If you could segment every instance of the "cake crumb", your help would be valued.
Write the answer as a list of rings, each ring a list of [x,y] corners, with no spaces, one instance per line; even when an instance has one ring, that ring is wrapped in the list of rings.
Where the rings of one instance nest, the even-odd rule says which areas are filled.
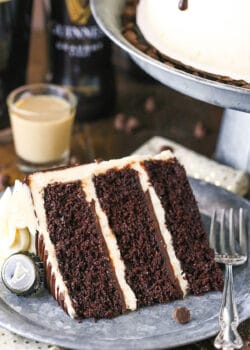
[[[137,118],[133,116],[132,116],[130,117],[129,117],[126,123],[125,128],[126,133],[130,134],[131,133],[139,127],[139,122]]]
[[[173,154],[174,152],[174,148],[168,145],[164,145],[160,147],[159,152],[160,153],[164,151],[168,151],[167,150],[172,152]]]
[[[203,123],[200,121],[198,121],[195,126],[194,129],[193,133],[195,138],[200,139],[204,138],[204,137],[206,134],[206,130]]]
[[[190,320],[190,313],[189,309],[183,306],[179,306],[181,307],[176,307],[174,311],[173,310],[173,315],[172,315],[174,320],[182,324],[188,323]]]
[[[119,113],[115,115],[114,120],[114,128],[115,130],[119,130],[120,131],[124,129],[125,125],[125,117],[123,113]]]
[[[155,107],[156,107],[155,103],[155,99],[151,96],[147,98],[144,105],[144,108],[147,113],[151,113],[155,111]]]

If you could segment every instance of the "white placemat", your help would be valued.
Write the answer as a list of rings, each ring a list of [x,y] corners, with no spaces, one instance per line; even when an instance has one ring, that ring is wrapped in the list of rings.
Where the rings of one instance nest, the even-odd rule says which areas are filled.
[[[156,136],[151,139],[134,152],[137,154],[148,154],[155,155],[165,148],[169,148],[184,166],[188,175],[196,179],[200,179],[210,183],[224,188],[227,190],[239,195],[245,195],[249,189],[249,175],[243,171],[234,169],[228,166],[223,165],[219,163],[182,146],[171,140]]]

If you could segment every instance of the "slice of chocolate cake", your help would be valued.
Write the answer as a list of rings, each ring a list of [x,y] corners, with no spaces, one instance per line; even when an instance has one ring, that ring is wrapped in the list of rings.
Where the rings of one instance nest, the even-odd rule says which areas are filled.
[[[39,225],[37,244],[37,250],[46,267],[48,286],[51,292],[58,302],[71,317],[83,318],[87,317],[102,318],[110,318],[141,307],[183,298],[188,292],[198,295],[211,290],[221,290],[223,282],[221,273],[214,261],[213,251],[209,248],[206,234],[202,225],[197,205],[183,168],[168,150],[156,156],[136,156],[51,171],[34,173],[27,178],[29,184]]]

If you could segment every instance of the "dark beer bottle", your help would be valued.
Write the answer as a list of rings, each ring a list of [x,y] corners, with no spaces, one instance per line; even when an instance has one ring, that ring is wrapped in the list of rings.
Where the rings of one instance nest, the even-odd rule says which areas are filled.
[[[115,86],[114,73],[111,58],[111,43],[98,26],[92,16],[88,0],[51,0],[51,27],[50,25],[51,37],[50,59],[52,78],[52,82],[57,84],[69,86],[76,94],[78,98],[78,108],[76,118],[80,122],[85,121],[89,121],[108,116],[113,109],[115,97]]]
[[[10,7],[8,2],[1,2],[0,5],[0,128],[6,127],[8,123],[7,109],[6,107],[5,100],[7,92],[7,88],[6,84],[7,80],[7,65],[9,56],[11,37],[11,18]]]
[[[0,128],[3,128],[9,125],[9,121],[6,104],[6,98],[9,92],[15,88],[25,83],[26,77],[26,71],[28,59],[29,45],[32,9],[33,0],[6,0],[4,1],[0,1]]]

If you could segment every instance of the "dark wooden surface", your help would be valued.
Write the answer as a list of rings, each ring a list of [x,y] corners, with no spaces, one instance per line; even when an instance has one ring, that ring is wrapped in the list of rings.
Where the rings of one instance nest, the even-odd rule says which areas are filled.
[[[88,162],[98,158],[109,159],[128,155],[153,136],[164,136],[200,153],[209,157],[213,156],[221,120],[222,110],[218,108],[182,95],[158,83],[150,81],[146,82],[132,76],[129,70],[127,57],[115,49],[115,58],[117,85],[117,95],[116,110],[113,116],[93,122],[75,126],[72,141],[72,162]],[[46,69],[46,54],[44,36],[37,32],[32,38],[32,42],[28,78],[28,82],[40,82],[44,80]],[[11,134],[0,132],[0,175],[6,174],[10,176],[12,184],[15,179],[23,179],[24,175],[17,168]],[[180,348],[184,350],[193,349],[213,349],[212,338],[203,342]],[[246,341],[250,339],[250,322],[245,322],[240,328],[241,333]],[[128,127],[128,123],[139,124],[132,131]],[[119,122],[124,117],[126,128]],[[250,345],[245,348],[250,349]]]
[[[218,108],[192,99],[167,88],[158,83],[138,81],[136,78],[132,77],[124,70],[118,67],[116,76],[117,78],[117,92],[116,111],[112,116],[101,119],[97,121],[80,125],[75,125],[72,141],[72,155],[82,162],[90,161],[96,158],[101,158],[106,159],[128,155],[153,136],[163,136],[178,142],[187,147],[207,156],[212,157],[214,152],[219,128],[222,110]],[[15,155],[12,142],[5,142],[7,138],[0,138],[1,145],[0,150],[0,170],[11,175],[12,180],[23,176],[17,168],[15,161]],[[117,114],[123,114],[125,123],[132,119],[136,119],[138,126],[134,129],[130,131],[125,128],[121,130],[117,130],[115,126],[117,118]],[[155,105],[149,112],[148,103]],[[32,82],[41,80],[31,78]]]

